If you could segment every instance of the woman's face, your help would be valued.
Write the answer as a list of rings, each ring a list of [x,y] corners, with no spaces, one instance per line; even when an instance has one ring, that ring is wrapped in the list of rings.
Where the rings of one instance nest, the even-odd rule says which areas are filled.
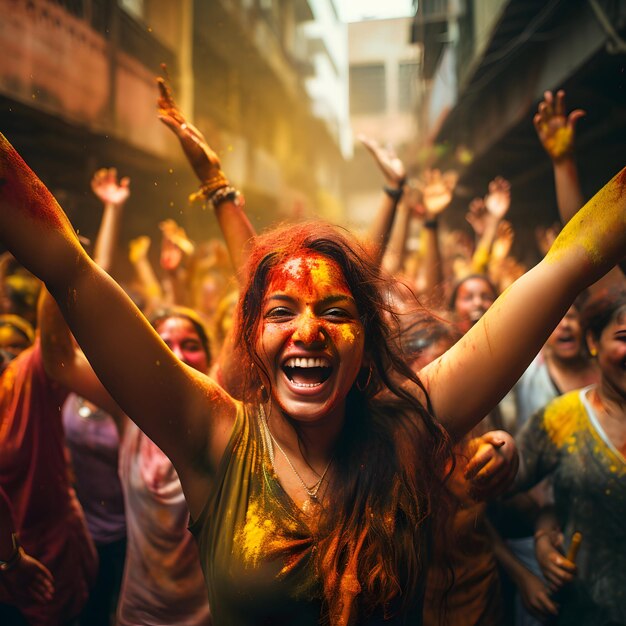
[[[334,261],[318,253],[303,251],[270,271],[261,311],[262,316],[256,348],[269,375],[273,402],[291,418],[302,421],[313,421],[325,418],[343,417],[346,397],[363,365],[364,335],[356,304],[339,265]]]
[[[604,328],[597,343],[592,337],[588,337],[590,348],[597,349],[597,359],[604,385],[606,384],[624,398],[626,398],[626,309],[623,310]]]
[[[192,323],[188,319],[180,317],[170,317],[160,322],[156,327],[156,331],[171,350],[181,361],[193,368],[204,373],[208,372],[209,364],[207,356],[200,339]]]
[[[571,307],[547,340],[546,347],[556,358],[563,360],[575,359],[580,356],[581,352],[582,332],[578,312],[575,307]]]
[[[470,278],[463,282],[458,289],[454,305],[459,330],[464,333],[468,331],[484,314],[493,303],[495,299],[495,295],[490,284],[479,276],[475,278]]]

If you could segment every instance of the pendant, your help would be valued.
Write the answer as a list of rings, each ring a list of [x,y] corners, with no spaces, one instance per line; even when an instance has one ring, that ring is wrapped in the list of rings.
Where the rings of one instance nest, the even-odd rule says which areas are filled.
[[[318,514],[321,507],[321,505],[317,497],[318,496],[311,496],[306,500],[305,500],[302,506],[302,511],[307,515],[312,516]]]

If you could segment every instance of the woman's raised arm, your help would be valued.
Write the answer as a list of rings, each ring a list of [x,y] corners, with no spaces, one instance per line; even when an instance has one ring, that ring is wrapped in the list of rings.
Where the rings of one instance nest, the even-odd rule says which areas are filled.
[[[80,245],[68,219],[51,194],[4,137],[0,133],[0,239],[22,264],[42,280],[57,302],[68,324],[98,376],[121,408],[168,454],[179,471],[193,462],[197,464],[202,454],[214,449],[213,437],[225,441],[234,423],[236,404],[218,385],[178,361],[119,286],[89,258]]]
[[[419,373],[428,390],[437,418],[455,436],[462,436],[493,408],[518,379],[578,294],[605,274],[626,255],[626,167],[603,187],[566,225],[543,260],[504,292],[481,319],[456,345]]]

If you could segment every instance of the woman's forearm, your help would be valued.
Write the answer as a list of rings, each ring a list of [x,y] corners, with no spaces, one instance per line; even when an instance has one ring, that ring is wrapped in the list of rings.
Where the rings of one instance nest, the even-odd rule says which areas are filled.
[[[534,357],[578,294],[604,274],[623,257],[626,250],[626,168],[605,185],[566,225],[543,261],[520,278],[500,296],[478,323],[451,349],[421,372],[428,386],[435,411],[441,421],[457,436],[465,434],[476,424],[476,417],[488,413],[517,380]]]

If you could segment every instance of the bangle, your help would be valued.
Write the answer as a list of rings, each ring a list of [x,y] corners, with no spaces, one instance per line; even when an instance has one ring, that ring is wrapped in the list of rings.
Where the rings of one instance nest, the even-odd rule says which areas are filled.
[[[404,184],[401,180],[399,183],[400,186],[398,188],[392,187],[386,186],[388,185],[383,186],[383,190],[390,198],[396,202],[399,201],[403,194],[403,184]]]
[[[199,190],[191,194],[189,197],[190,202],[202,199],[206,201],[208,199],[217,191],[222,188],[230,186],[228,181],[221,169],[218,169],[212,178],[202,183]]]
[[[423,225],[424,228],[429,229],[436,229],[438,226],[438,221],[436,217],[434,218],[424,220]]]
[[[0,572],[4,572],[9,571],[15,567],[18,564],[22,557],[23,552],[16,533],[11,533],[12,540],[13,552],[9,559],[5,561],[0,559]]]
[[[241,198],[240,192],[232,186],[227,186],[218,189],[211,194],[208,198],[208,203],[214,211],[222,202],[229,201],[238,203]]]

